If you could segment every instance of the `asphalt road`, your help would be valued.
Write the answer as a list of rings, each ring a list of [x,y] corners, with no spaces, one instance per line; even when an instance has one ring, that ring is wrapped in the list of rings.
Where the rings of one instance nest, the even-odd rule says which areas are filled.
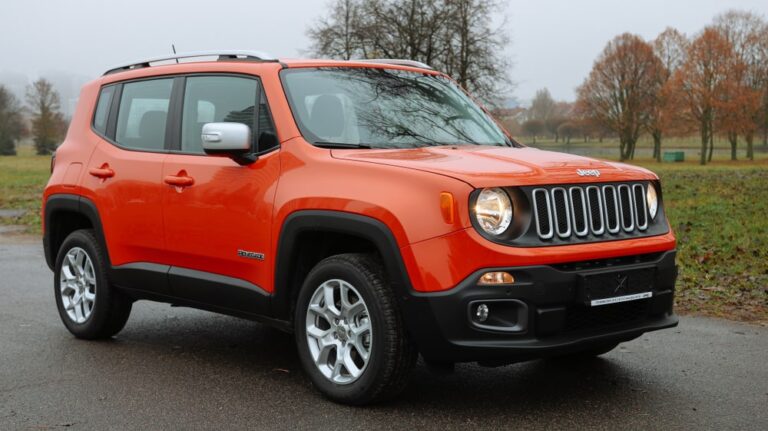
[[[473,364],[460,365],[454,374],[440,377],[419,364],[407,391],[393,403],[366,408],[353,408],[336,405],[318,396],[300,370],[291,337],[255,323],[203,312],[144,302],[137,303],[125,329],[112,341],[92,342],[76,340],[63,328],[55,309],[51,273],[45,265],[38,243],[14,244],[0,242],[0,429],[166,429],[527,429],[768,429],[768,329],[712,319],[682,318],[679,328],[648,334],[596,360],[585,363],[540,361],[497,368],[483,368]]]

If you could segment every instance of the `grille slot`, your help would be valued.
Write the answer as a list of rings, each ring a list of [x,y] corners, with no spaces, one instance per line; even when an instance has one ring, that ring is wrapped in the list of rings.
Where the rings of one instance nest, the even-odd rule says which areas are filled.
[[[571,235],[571,231],[570,214],[567,196],[566,192],[564,188],[554,188],[552,191],[552,200],[554,209],[553,214],[557,232],[559,236],[565,238]]]
[[[634,215],[635,210],[634,207],[633,195],[628,185],[623,184],[618,187],[619,201],[621,212],[621,223],[622,227],[625,231],[630,232],[634,229],[635,224]]]
[[[587,189],[587,200],[590,210],[590,226],[593,234],[598,235],[603,234],[605,230],[604,223],[604,214],[603,203],[601,197],[600,189],[595,186],[589,186]]]
[[[646,196],[644,187],[640,184],[634,184],[632,187],[633,192],[635,201],[635,206],[636,220],[637,228],[642,231],[646,230],[648,226],[647,207]]]
[[[535,189],[532,194],[533,200],[534,212],[536,216],[536,227],[538,236],[542,239],[548,239],[552,238],[554,231],[552,224],[552,213],[549,195],[545,189]]]
[[[571,204],[570,209],[573,216],[573,227],[574,233],[578,236],[585,236],[589,231],[586,201],[583,189],[579,187],[571,187],[569,190],[569,195]]]
[[[620,183],[610,184],[559,186],[543,186],[532,189],[531,196],[536,233],[541,240],[563,241],[571,238],[575,240],[582,241],[590,236],[610,235],[625,238],[634,233],[638,235],[649,228],[649,219],[647,213],[645,193],[646,183]]]
[[[606,227],[609,233],[615,234],[620,231],[619,220],[619,208],[616,196],[616,190],[614,186],[603,186],[603,200],[605,208],[606,220]]]

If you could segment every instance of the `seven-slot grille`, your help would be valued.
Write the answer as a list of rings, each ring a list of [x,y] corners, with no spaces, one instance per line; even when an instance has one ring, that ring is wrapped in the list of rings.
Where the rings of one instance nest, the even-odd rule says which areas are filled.
[[[566,239],[573,236],[584,237],[590,234],[595,236],[608,235],[617,235],[621,233],[644,232],[648,227],[648,218],[646,200],[646,184],[639,183],[627,184],[620,184],[559,186],[544,188],[533,188],[532,195],[535,228],[539,238],[546,241],[555,237]]]

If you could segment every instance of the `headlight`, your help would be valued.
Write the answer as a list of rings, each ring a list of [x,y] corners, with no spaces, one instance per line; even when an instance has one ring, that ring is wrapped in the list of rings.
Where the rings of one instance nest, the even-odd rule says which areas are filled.
[[[649,214],[651,219],[654,219],[658,211],[658,198],[657,193],[655,187],[652,183],[649,183],[647,187],[646,197],[646,201]]]
[[[490,234],[499,235],[505,232],[512,222],[513,210],[511,200],[505,191],[499,188],[490,188],[488,189],[483,189],[478,196],[474,211],[477,222],[484,231]]]

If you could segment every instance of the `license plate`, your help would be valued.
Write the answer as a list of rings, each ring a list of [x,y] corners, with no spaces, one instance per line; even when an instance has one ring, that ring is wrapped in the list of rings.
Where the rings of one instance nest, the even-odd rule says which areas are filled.
[[[602,299],[594,300],[590,301],[590,305],[594,307],[597,306],[606,305],[637,300],[644,299],[652,297],[652,292],[644,292],[642,293],[634,294]]]
[[[592,306],[597,306],[644,299],[652,297],[655,274],[655,268],[642,268],[623,271],[614,271],[605,273],[589,274],[581,276],[580,291],[581,300],[586,304]]]

